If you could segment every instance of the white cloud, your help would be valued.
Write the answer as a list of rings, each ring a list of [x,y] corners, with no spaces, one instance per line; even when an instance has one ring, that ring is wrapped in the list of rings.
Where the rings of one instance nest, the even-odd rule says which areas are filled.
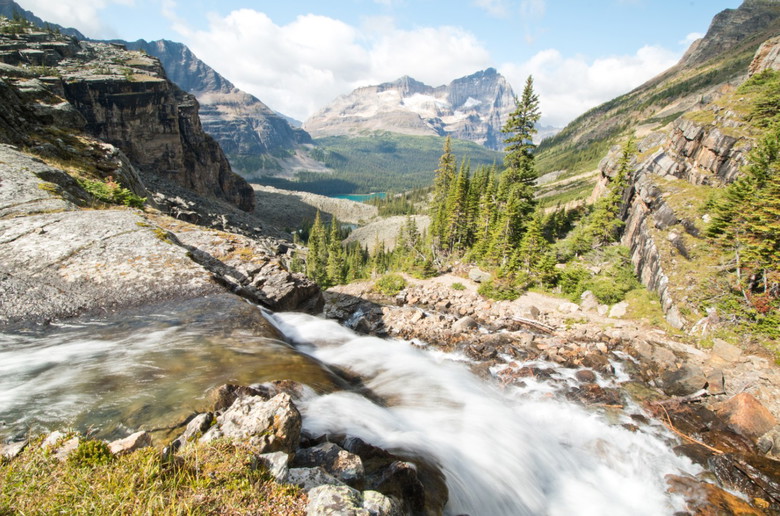
[[[90,37],[99,38],[108,38],[115,37],[115,33],[101,21],[99,12],[111,4],[118,4],[130,6],[134,5],[134,0],[59,0],[55,2],[51,0],[23,0],[18,2],[24,9],[32,11],[38,17],[46,21],[59,24],[65,27],[78,27],[80,31]]]
[[[509,4],[507,0],[474,0],[472,4],[486,11],[491,16],[502,18],[509,16],[510,8]]]
[[[359,86],[394,80],[405,74],[432,85],[442,84],[490,65],[490,55],[473,35],[461,29],[450,27],[426,28],[403,30],[395,28],[391,18],[373,18],[366,21],[361,29],[325,16],[305,15],[284,26],[277,25],[265,14],[249,9],[242,9],[222,18],[212,15],[207,30],[195,31],[178,28],[185,42],[200,58],[240,87],[256,96],[275,110],[302,120],[306,118],[335,98]]]
[[[683,45],[687,47],[689,46],[695,41],[699,39],[704,37],[704,34],[696,32],[692,32],[694,33],[689,33],[684,39],[680,41],[680,45]]]
[[[655,46],[643,46],[634,55],[612,56],[589,61],[580,56],[566,57],[556,50],[552,49],[541,51],[523,64],[509,63],[501,66],[499,71],[504,74],[513,86],[520,89],[529,74],[533,76],[535,89],[539,95],[543,124],[564,125],[589,109],[629,91],[675,64],[679,58],[679,54]]]
[[[546,0],[522,0],[520,6],[520,11],[521,15],[525,18],[531,17],[538,18],[544,16],[546,9]]]

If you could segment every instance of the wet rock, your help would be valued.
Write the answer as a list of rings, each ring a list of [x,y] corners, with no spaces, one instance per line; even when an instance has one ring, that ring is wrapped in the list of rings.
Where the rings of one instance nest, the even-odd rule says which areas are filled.
[[[466,332],[472,331],[478,328],[478,324],[473,318],[469,316],[465,316],[455,322],[452,327],[454,331],[461,332],[461,333]]]
[[[714,406],[715,412],[726,421],[730,428],[744,436],[757,439],[777,426],[777,421],[771,413],[751,394],[743,392],[726,401]]]
[[[761,436],[758,440],[757,445],[760,452],[776,460],[780,459],[780,426],[778,426]]]
[[[606,405],[604,406],[617,407],[622,406],[622,399],[619,391],[615,389],[605,389],[594,383],[586,384],[573,389],[566,395],[571,399],[587,404]]]
[[[326,471],[345,483],[352,485],[356,484],[362,480],[365,473],[363,465],[360,457],[343,449],[334,443],[327,442],[314,447],[299,449],[295,454],[292,464],[295,467],[307,467],[322,466]]]
[[[759,516],[763,513],[740,498],[710,483],[701,481],[693,477],[687,476],[667,475],[666,479],[670,492],[681,495],[687,504],[686,509],[691,514],[703,516],[726,514],[731,515],[750,515]]]
[[[661,385],[664,392],[671,396],[686,396],[702,390],[709,384],[700,367],[690,364],[686,364],[678,369],[670,371],[668,370],[661,375]]]
[[[148,447],[152,445],[152,439],[150,434],[144,431],[139,431],[125,438],[113,441],[108,446],[110,451],[115,455],[124,455],[145,447]]]
[[[747,495],[752,499],[760,499],[770,502],[773,512],[780,510],[780,462],[756,455],[737,453],[729,453],[720,455],[715,455],[710,458],[709,465],[717,477],[726,487],[734,489]]]
[[[588,353],[583,357],[581,362],[582,366],[592,369],[604,374],[614,374],[613,366],[606,355],[601,353]]]
[[[267,399],[271,398],[268,394],[249,386],[243,386],[228,384],[223,384],[212,392],[211,396],[214,401],[214,411],[221,411],[227,409],[234,403],[236,399],[247,396],[258,396]]]
[[[426,506],[426,492],[424,487],[417,474],[417,469],[415,465],[409,462],[401,461],[395,461],[383,473],[374,486],[375,489],[385,494],[404,501],[404,508],[407,513],[424,513]]]
[[[326,485],[334,485],[341,486],[345,484],[320,466],[308,468],[289,468],[287,476],[287,483],[301,487],[303,490],[308,491],[319,486]]]
[[[265,468],[277,482],[283,483],[287,482],[289,469],[288,467],[289,457],[287,453],[281,452],[275,452],[257,455],[257,460],[258,464]]]
[[[222,437],[232,438],[244,442],[258,454],[279,451],[293,453],[300,439],[301,427],[301,416],[288,394],[282,393],[267,401],[261,397],[251,396],[237,399],[230,408],[217,418],[217,424],[208,431],[200,440],[209,441]]]
[[[596,382],[597,378],[596,374],[592,370],[588,369],[584,369],[576,372],[575,376],[579,382],[584,383],[592,383]]]
[[[362,506],[363,502],[362,497],[360,492],[347,486],[333,486],[327,485],[311,489],[308,493],[309,499],[309,503],[307,506],[307,516],[370,516],[369,511]]]

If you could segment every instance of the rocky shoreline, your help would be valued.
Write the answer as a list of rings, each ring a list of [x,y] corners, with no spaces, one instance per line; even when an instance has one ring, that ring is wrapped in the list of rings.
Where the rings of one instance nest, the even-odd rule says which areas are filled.
[[[429,280],[408,279],[408,287],[391,298],[376,293],[371,282],[334,287],[325,292],[325,316],[337,319],[358,332],[407,339],[418,345],[464,355],[475,373],[506,388],[523,386],[529,381],[550,383],[566,398],[600,413],[623,412],[640,422],[654,416],[681,439],[675,451],[686,456],[709,472],[701,478],[669,477],[670,491],[684,495],[691,514],[709,514],[710,507],[719,506],[728,514],[764,514],[780,512],[780,389],[780,369],[772,362],[717,339],[712,349],[703,349],[681,342],[660,330],[647,327],[640,322],[606,316],[623,312],[622,307],[601,307],[586,294],[580,304],[531,292],[514,301],[493,302],[477,294],[475,283],[467,277],[447,275]],[[728,491],[741,492],[748,502],[732,495]],[[562,370],[571,371],[566,375],[556,374]]]

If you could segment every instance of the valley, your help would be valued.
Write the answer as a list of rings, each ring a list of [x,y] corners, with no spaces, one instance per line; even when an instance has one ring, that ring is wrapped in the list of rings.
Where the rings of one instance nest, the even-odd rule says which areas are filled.
[[[409,76],[357,87],[323,107],[300,126],[228,80],[181,43],[90,39],[0,0],[0,20],[0,513],[497,515],[538,514],[780,514],[780,367],[780,1],[748,0],[721,12],[674,66],[630,91],[585,112],[555,134],[541,139],[544,105],[532,74],[517,92],[495,68],[486,68],[434,88]]]

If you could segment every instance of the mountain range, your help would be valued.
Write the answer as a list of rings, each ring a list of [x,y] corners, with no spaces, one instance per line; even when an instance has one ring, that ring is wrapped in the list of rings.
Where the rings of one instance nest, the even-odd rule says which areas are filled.
[[[514,92],[506,79],[492,67],[468,76],[456,79],[446,85],[431,87],[408,76],[404,76],[396,81],[358,88],[349,94],[339,97],[304,122],[304,128],[315,137],[346,135],[358,135],[378,131],[385,131],[413,135],[437,135],[472,141],[491,149],[503,150],[503,137],[501,130],[509,115],[514,109]]]

